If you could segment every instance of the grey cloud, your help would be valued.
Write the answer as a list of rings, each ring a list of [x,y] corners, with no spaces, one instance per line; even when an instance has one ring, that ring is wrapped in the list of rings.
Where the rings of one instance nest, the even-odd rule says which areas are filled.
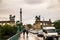
[[[24,0],[26,3],[31,4],[36,4],[41,3],[45,0]]]
[[[0,0],[0,4],[2,1],[3,0]]]
[[[34,22],[35,18],[35,17],[38,13],[39,16],[39,14],[43,16],[41,17],[44,17],[47,21],[50,17],[52,20],[53,21],[57,19],[60,19],[60,8],[59,10],[60,7],[56,4],[58,3],[59,4],[57,0],[55,1],[56,0],[51,0],[52,1],[53,1],[51,4],[50,0],[48,0],[50,1],[47,0],[43,1],[45,0],[0,0],[0,2],[3,2],[1,3],[0,4],[0,17],[7,17],[8,18],[10,14],[15,15],[16,15],[16,20],[17,20],[21,19],[19,17],[20,6],[21,7],[23,8],[23,13],[22,11],[23,15],[23,22],[24,24],[29,23],[33,24],[32,23]],[[48,9],[45,8],[49,7],[48,8]],[[54,7],[55,7],[57,8],[55,9]],[[29,5],[30,3],[31,5]],[[52,6],[54,5],[56,6]],[[52,3],[53,3],[54,4],[52,4]],[[32,4],[33,4],[34,5],[32,5]],[[35,5],[36,4],[38,5]],[[59,8],[58,9],[58,7],[59,7]],[[32,19],[32,20],[31,21],[31,19]],[[28,21],[28,22],[27,23],[27,21]]]
[[[59,9],[60,7],[60,0],[52,0],[54,1],[50,0],[49,3],[48,9],[56,8]]]

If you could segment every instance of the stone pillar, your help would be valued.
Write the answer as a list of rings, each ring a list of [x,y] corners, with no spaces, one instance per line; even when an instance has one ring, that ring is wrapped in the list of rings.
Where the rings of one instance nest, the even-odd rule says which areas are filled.
[[[20,8],[20,23],[22,26],[22,8]]]

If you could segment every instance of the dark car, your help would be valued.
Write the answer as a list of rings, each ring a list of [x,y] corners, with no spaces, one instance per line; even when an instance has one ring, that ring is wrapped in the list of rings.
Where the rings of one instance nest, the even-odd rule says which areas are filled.
[[[39,37],[43,37],[43,30],[39,30],[37,36]]]
[[[60,29],[56,29],[56,31],[59,35],[60,33]]]

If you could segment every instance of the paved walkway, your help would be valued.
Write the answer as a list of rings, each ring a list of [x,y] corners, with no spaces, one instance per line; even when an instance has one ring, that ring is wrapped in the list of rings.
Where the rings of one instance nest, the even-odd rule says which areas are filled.
[[[24,37],[22,33],[19,39],[20,40],[40,40],[40,39],[31,33],[29,33],[28,37],[27,37],[26,33]]]
[[[37,37],[37,35],[35,34],[30,33],[29,32],[28,37],[27,37],[26,33],[24,37],[22,33],[19,39],[20,40],[43,40],[43,37]],[[58,39],[60,40],[60,38]]]

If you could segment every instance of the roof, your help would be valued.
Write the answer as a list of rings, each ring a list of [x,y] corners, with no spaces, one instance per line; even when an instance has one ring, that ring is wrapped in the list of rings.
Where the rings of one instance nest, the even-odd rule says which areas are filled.
[[[0,21],[0,23],[7,23],[14,22],[16,21]]]
[[[45,22],[43,23],[52,23],[49,21],[40,21],[41,23]]]

